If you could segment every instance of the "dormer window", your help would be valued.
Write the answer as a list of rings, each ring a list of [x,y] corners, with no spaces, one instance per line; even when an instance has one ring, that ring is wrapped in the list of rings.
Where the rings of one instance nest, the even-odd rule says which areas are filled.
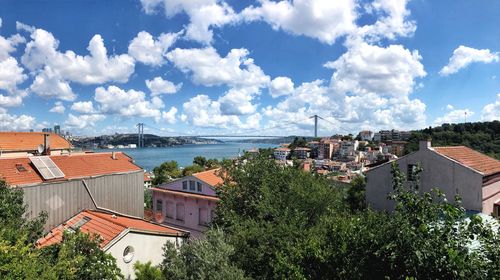
[[[201,182],[197,182],[197,190],[198,192],[202,192],[202,183]]]
[[[182,184],[182,188],[183,190],[187,190],[187,186],[188,188],[187,184],[188,182],[187,181],[183,181]]]
[[[191,191],[195,191],[195,181],[191,180],[189,182],[189,188]]]
[[[24,172],[28,170],[20,163],[16,163],[15,165],[17,170],[20,172]]]

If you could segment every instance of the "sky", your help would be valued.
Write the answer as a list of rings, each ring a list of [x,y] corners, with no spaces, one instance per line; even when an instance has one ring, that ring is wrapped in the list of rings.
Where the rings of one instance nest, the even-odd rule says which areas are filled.
[[[144,132],[160,135],[312,135],[314,130],[313,115],[319,115],[319,135],[356,133],[362,130],[396,129],[407,130],[467,121],[500,120],[500,1],[482,0],[373,0],[303,0],[287,1],[150,0],[64,1],[0,0],[0,130],[40,130],[57,124],[75,135],[93,135],[136,132],[136,123],[144,123]]]

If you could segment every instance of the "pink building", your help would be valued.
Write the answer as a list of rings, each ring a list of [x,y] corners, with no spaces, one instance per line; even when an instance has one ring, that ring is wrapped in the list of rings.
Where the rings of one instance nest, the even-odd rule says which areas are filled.
[[[216,195],[215,187],[223,183],[223,179],[219,175],[220,168],[197,173],[191,176],[187,176],[177,180],[152,188],[153,192],[153,209],[157,222],[175,226],[190,231],[192,236],[196,237],[201,236],[206,229],[211,221],[214,214],[214,210],[219,199]]]

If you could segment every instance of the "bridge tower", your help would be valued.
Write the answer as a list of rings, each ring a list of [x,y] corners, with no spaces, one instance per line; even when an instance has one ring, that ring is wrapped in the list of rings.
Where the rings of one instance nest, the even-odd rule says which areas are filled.
[[[313,117],[314,117],[314,137],[317,138],[318,136],[317,132],[318,124],[318,115],[315,114]]]
[[[144,147],[144,131],[143,133],[144,127],[144,123],[139,123],[136,125],[138,129],[138,148],[140,148]]]

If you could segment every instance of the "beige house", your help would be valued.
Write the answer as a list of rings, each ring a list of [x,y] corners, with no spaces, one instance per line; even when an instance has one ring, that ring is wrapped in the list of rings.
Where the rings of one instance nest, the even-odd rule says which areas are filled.
[[[449,201],[453,201],[456,194],[460,195],[463,205],[467,210],[486,214],[497,213],[500,202],[500,161],[463,146],[449,147],[431,147],[431,141],[420,141],[419,150],[395,160],[402,171],[409,175],[412,168],[419,162],[424,169],[420,176],[420,191],[427,192],[434,188],[439,188],[446,196]],[[373,209],[391,211],[394,207],[393,201],[388,200],[387,196],[392,190],[391,162],[367,170],[366,200]]]

